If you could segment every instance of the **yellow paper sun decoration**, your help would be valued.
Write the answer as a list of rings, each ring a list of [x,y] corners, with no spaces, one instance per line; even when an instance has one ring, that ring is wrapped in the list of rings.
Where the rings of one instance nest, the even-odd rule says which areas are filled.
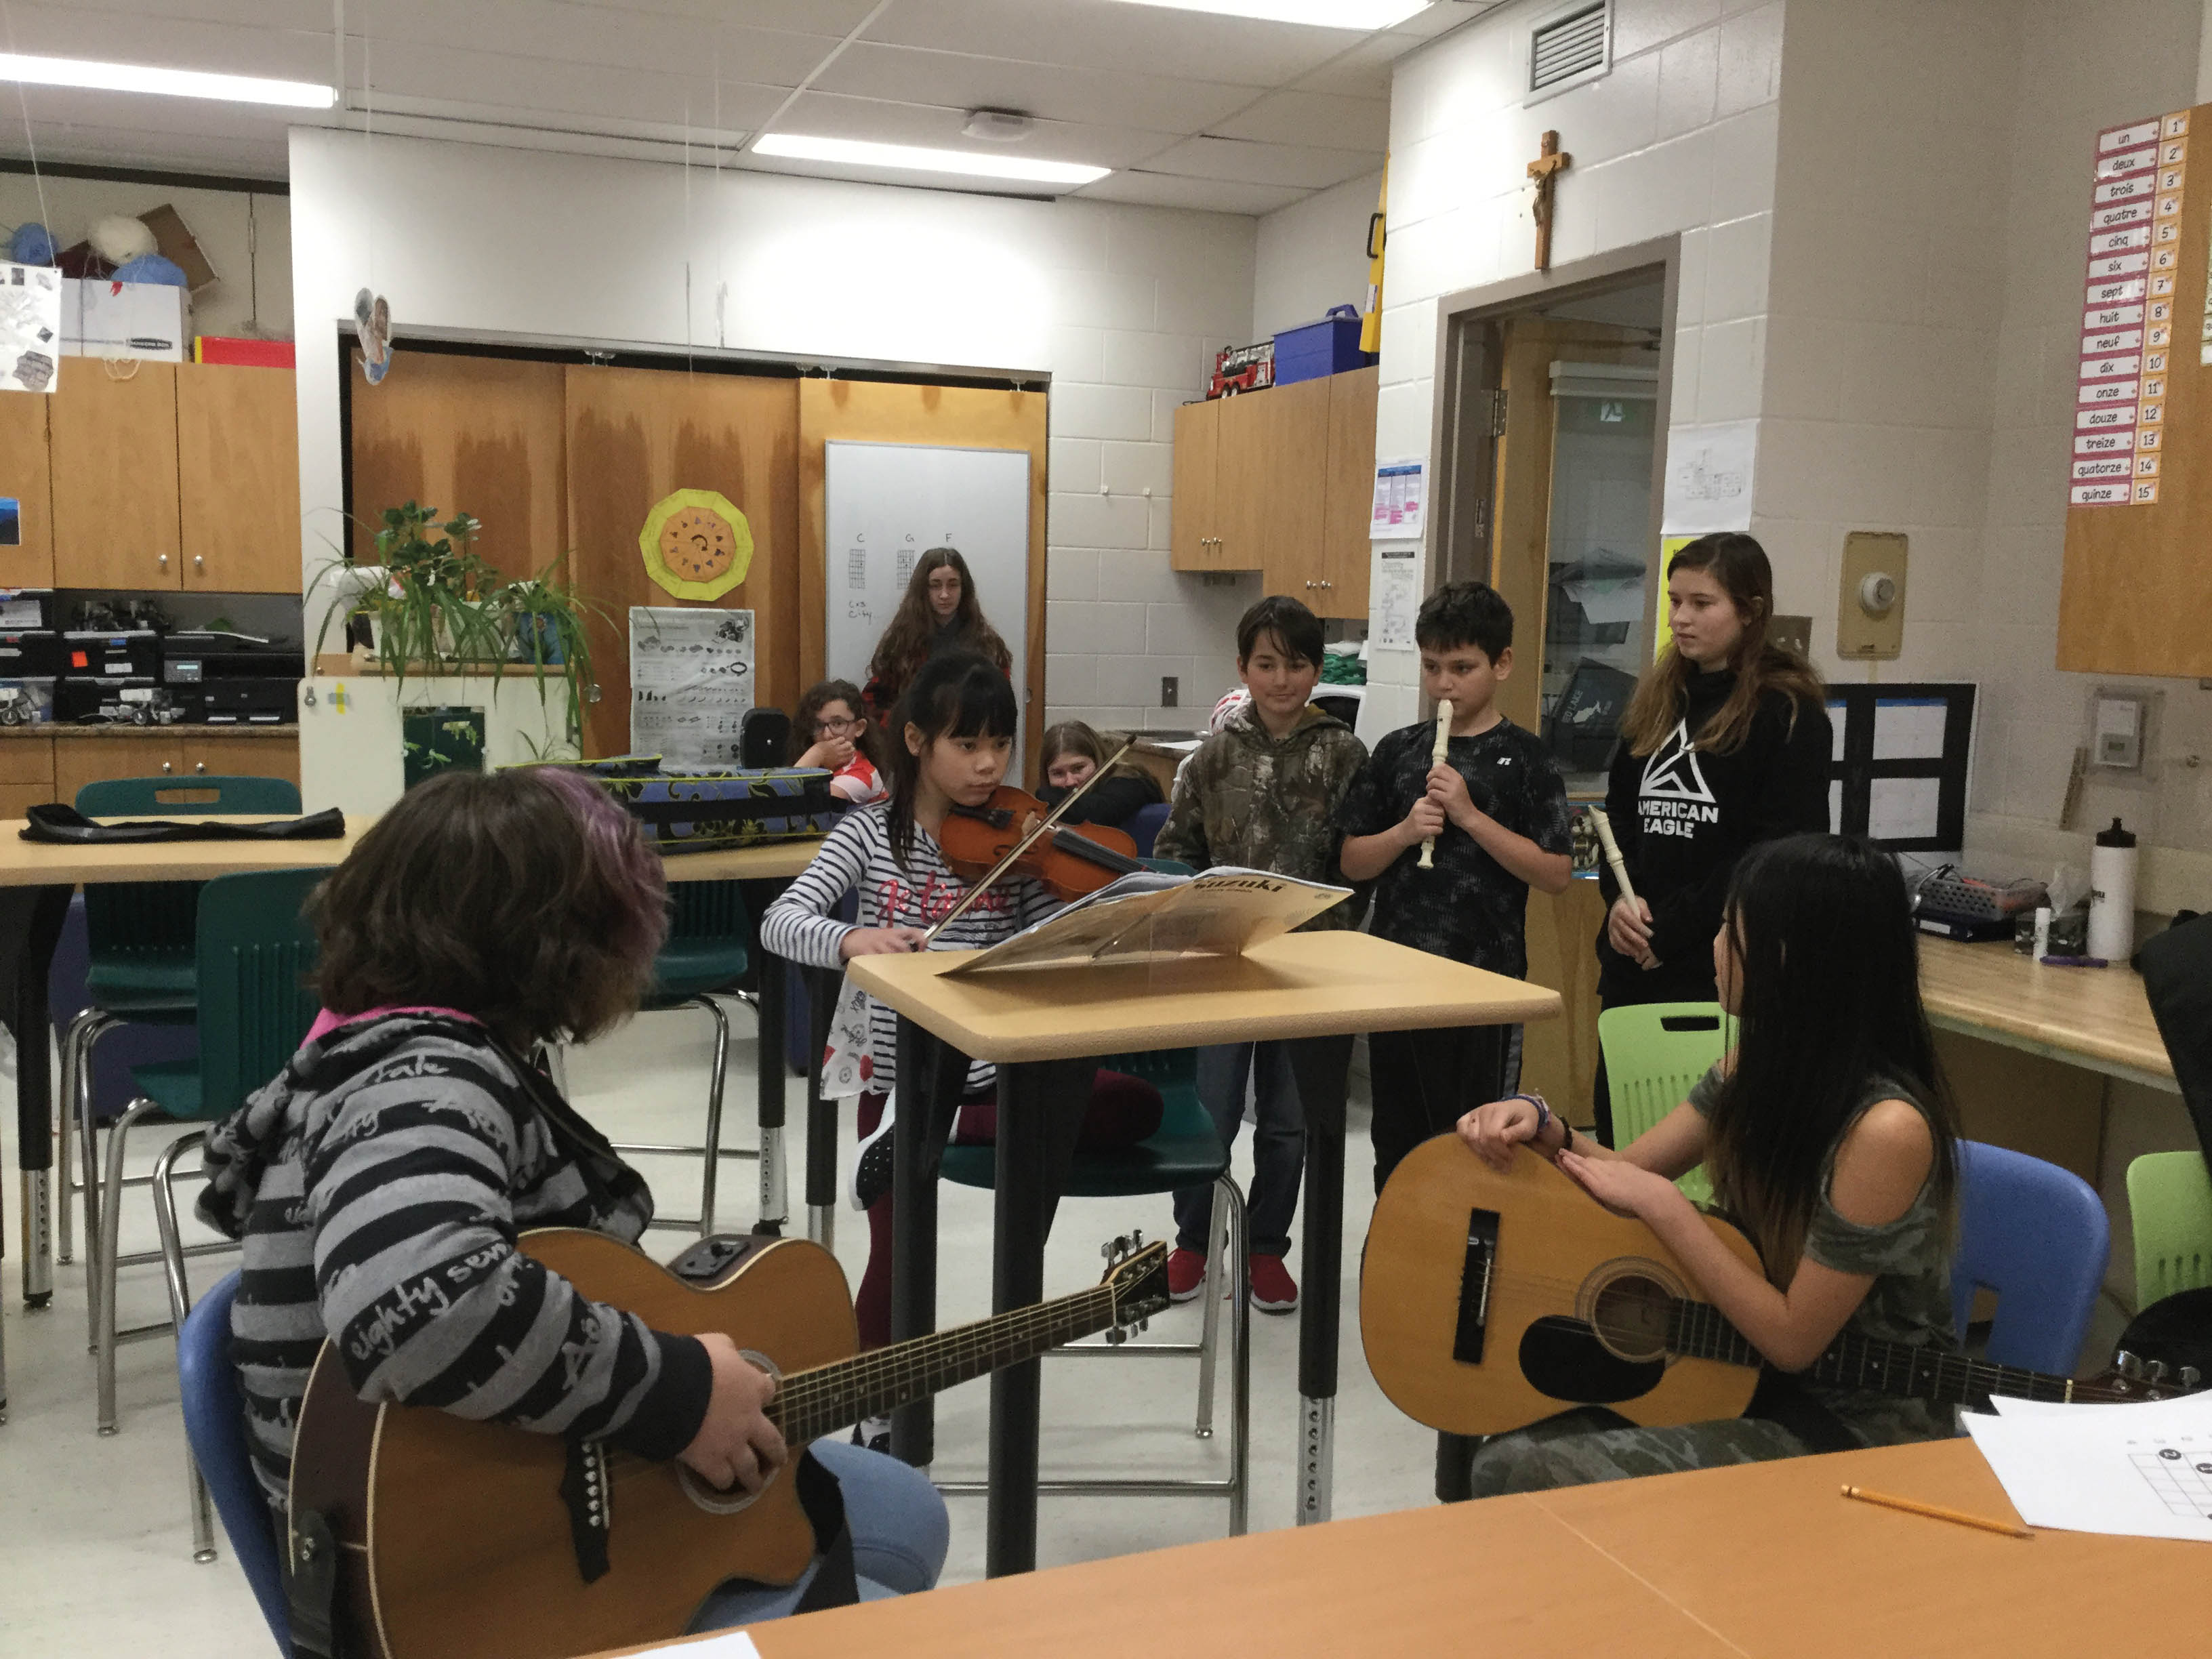
[[[754,539],[744,514],[717,491],[679,489],[657,503],[649,513],[638,538],[644,565],[653,580],[676,598],[700,601],[716,600],[745,580],[754,551]]]

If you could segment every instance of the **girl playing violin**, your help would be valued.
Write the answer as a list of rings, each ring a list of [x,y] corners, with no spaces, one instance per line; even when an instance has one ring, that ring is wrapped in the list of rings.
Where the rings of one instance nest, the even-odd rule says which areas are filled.
[[[769,951],[800,963],[832,969],[857,956],[925,949],[925,932],[966,898],[970,884],[947,863],[939,838],[955,806],[975,808],[990,800],[1008,768],[1018,718],[1012,688],[990,659],[953,652],[927,661],[908,690],[890,721],[890,793],[887,801],[851,811],[827,836],[811,865],[765,912],[762,936]],[[871,1256],[855,1301],[863,1346],[881,1346],[890,1336],[891,1098],[895,1089],[896,1016],[868,1000],[854,1198],[871,1218]],[[1054,912],[1060,902],[1042,884],[1024,874],[1005,876],[939,933],[929,948],[971,949],[994,945]],[[1098,1073],[1080,1145],[1087,1148],[1135,1144],[1158,1128],[1162,1106],[1157,1091],[1139,1080],[1104,1070]],[[979,1063],[969,1067],[955,1135],[963,1144],[994,1141],[994,1068]],[[842,922],[832,915],[845,894],[859,893],[859,924]],[[866,1444],[888,1437],[888,1420],[872,1420],[855,1436]]]
[[[1805,833],[1753,848],[1735,872],[1712,949],[1721,1006],[1741,1018],[1741,1042],[1663,1120],[1620,1152],[1611,1152],[1527,1096],[1487,1103],[1460,1120],[1459,1133],[1480,1157],[1503,1168],[1523,1143],[1547,1158],[1610,1209],[1643,1219],[1769,1366],[1746,1416],[1675,1428],[1632,1428],[1603,1407],[1581,1407],[1486,1443],[1473,1463],[1475,1497],[1950,1435],[1949,1415],[1923,1402],[1797,1379],[1846,1328],[1878,1339],[1954,1352],[1948,1282],[1956,1187],[1955,1128],[1919,994],[1915,935],[1905,886],[1893,859],[1862,839]],[[1703,1163],[1719,1206],[1745,1226],[1767,1267],[1764,1278],[1722,1245],[1673,1179]]]

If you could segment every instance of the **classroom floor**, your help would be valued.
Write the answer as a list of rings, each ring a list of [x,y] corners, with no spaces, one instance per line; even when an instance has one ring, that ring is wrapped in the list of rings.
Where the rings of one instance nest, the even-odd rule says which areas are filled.
[[[92,1365],[86,1351],[83,1261],[58,1267],[51,1309],[32,1315],[21,1305],[11,1055],[0,1081],[9,1254],[1,1274],[10,1413],[0,1439],[0,1656],[157,1650],[167,1659],[266,1653],[268,1637],[227,1545],[212,1565],[191,1561],[173,1345],[149,1340],[119,1350],[120,1434],[96,1435]],[[1226,1395],[1218,1413],[1224,1433],[1204,1443],[1193,1437],[1195,1361],[1047,1361],[1042,1454],[1048,1473],[1218,1474],[1225,1466]],[[1356,1316],[1358,1248],[1373,1201],[1364,1102],[1355,1082],[1346,1193],[1342,1390],[1338,1402],[1334,1513],[1354,1516],[1431,1502],[1434,1438],[1383,1401],[1361,1358]],[[707,1022],[696,1012],[648,1015],[569,1060],[577,1103],[617,1139],[671,1139],[696,1136],[708,1050]],[[1225,1501],[1206,1498],[1047,1498],[1041,1504],[1040,1561],[1048,1566],[1219,1536],[1225,1528]],[[1254,1316],[1252,1529],[1283,1527],[1291,1519],[1297,1319]],[[1067,1200],[1060,1208],[1046,1266],[1049,1294],[1096,1281],[1102,1242],[1136,1227],[1151,1237],[1171,1236],[1165,1199],[1143,1201]],[[942,1197],[940,1320],[947,1323],[988,1312],[991,1195],[947,1184]],[[988,1387],[980,1381],[939,1397],[937,1474],[946,1479],[979,1478],[984,1469]],[[728,1114],[734,1144],[751,1145],[755,1075],[750,1014],[734,1015]],[[985,1500],[956,1496],[946,1583],[981,1577]],[[755,1165],[726,1164],[720,1218],[726,1229],[749,1225],[757,1206]],[[126,1271],[119,1298],[125,1320],[137,1323],[166,1310],[157,1265]],[[641,1158],[665,1212],[696,1204],[696,1165]],[[854,1283],[866,1255],[864,1218],[841,1206],[836,1245]],[[152,1247],[151,1206],[141,1188],[126,1196],[125,1249]],[[1152,1321],[1152,1336],[1194,1339],[1201,1306],[1195,1300]],[[217,1258],[194,1262],[203,1284],[225,1270]],[[147,1133],[136,1168],[150,1165],[160,1137]],[[672,1255],[683,1236],[662,1231],[649,1241]],[[804,1086],[793,1083],[790,1109],[800,1115]]]

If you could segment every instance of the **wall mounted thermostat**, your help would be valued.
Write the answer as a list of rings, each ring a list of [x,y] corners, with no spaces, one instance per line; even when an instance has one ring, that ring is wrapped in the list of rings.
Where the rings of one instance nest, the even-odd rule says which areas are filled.
[[[2149,714],[2150,693],[2102,687],[2094,690],[2091,697],[2089,757],[2090,764],[2105,771],[2141,771]]]
[[[1838,599],[1837,654],[1845,659],[1893,659],[1900,655],[1905,601],[1908,538],[1902,533],[1853,532],[1845,538]]]

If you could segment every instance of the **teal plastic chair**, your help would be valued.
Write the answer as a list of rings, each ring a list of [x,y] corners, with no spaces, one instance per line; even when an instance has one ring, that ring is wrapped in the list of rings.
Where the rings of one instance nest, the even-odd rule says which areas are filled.
[[[1249,1378],[1249,1246],[1243,1194],[1231,1173],[1231,1158],[1196,1091],[1196,1050],[1185,1048],[1106,1056],[1098,1066],[1145,1079],[1160,1091],[1164,1106],[1161,1125],[1150,1138],[1128,1147],[1077,1152],[1063,1195],[1073,1198],[1124,1199],[1170,1194],[1181,1189],[1211,1185],[1215,1194],[1207,1255],[1233,1264],[1229,1293],[1231,1362],[1230,1474],[1224,1480],[1040,1480],[1041,1493],[1109,1494],[1135,1490],[1152,1495],[1224,1495],[1230,1502],[1230,1535],[1245,1533],[1248,1502]],[[1204,1300],[1202,1334],[1198,1343],[1075,1344],[1053,1351],[1060,1357],[1194,1356],[1200,1365],[1195,1432],[1200,1438],[1212,1437],[1222,1297],[1210,1282]],[[996,1147],[954,1145],[944,1150],[941,1177],[975,1189],[995,1188]],[[937,1481],[940,1492],[986,1492],[987,1482]],[[1147,860],[1154,870],[1189,874],[1188,866],[1170,860]]]
[[[1691,1088],[1723,1056],[1730,1023],[1717,1002],[1657,1003],[1606,1010],[1599,1016],[1599,1033],[1609,1086],[1616,1143],[1623,1147],[1655,1126],[1686,1098]],[[1675,1184],[1695,1202],[1705,1203],[1712,1196],[1710,1182],[1701,1165],[1680,1176]]]
[[[87,1246],[98,1236],[99,1160],[91,1099],[93,1049],[105,1033],[124,1024],[190,1024],[194,1018],[196,976],[194,941],[199,882],[88,884],[84,893],[89,962],[87,980],[88,1005],[63,1035],[60,1053],[60,1112],[58,1255],[64,1262],[73,1255],[72,1194],[84,1194]],[[76,793],[76,809],[92,817],[176,817],[229,814],[298,815],[303,810],[299,789],[288,780],[255,776],[193,775],[105,780],[88,784]],[[73,1174],[72,1139],[82,1141],[81,1170]]]
[[[730,1027],[720,998],[737,995],[750,966],[749,917],[739,881],[671,882],[672,913],[669,935],[656,961],[656,983],[640,1005],[646,1012],[690,1007],[703,1008],[715,1021],[703,1145],[611,1142],[624,1153],[697,1158],[702,1163],[700,1214],[696,1218],[656,1216],[652,1226],[694,1230],[703,1238],[714,1231],[720,1164],[723,1158],[762,1159],[762,1152],[748,1148],[723,1149],[720,1144]],[[769,1207],[768,1182],[781,1174],[770,1160],[762,1170],[764,1213]]]
[[[227,875],[205,883],[199,892],[194,942],[199,1053],[195,1059],[152,1062],[131,1069],[139,1093],[109,1133],[100,1219],[88,1279],[94,1287],[99,1426],[102,1435],[116,1432],[115,1352],[119,1343],[171,1331],[171,1320],[126,1330],[118,1329],[115,1288],[120,1267],[162,1259],[160,1252],[119,1255],[119,1210],[127,1139],[132,1128],[150,1120],[175,1124],[205,1124],[226,1117],[282,1070],[300,1047],[319,1010],[319,1000],[306,981],[316,959],[316,938],[301,912],[307,896],[329,873],[323,870],[289,870]],[[203,1254],[234,1247],[210,1243],[183,1253]],[[162,1180],[174,1161],[160,1165]]]
[[[2212,1285],[2212,1177],[2204,1156],[2195,1150],[2146,1154],[2130,1162],[2126,1177],[2134,1243],[2137,1307],[2139,1310],[2178,1292]]]

